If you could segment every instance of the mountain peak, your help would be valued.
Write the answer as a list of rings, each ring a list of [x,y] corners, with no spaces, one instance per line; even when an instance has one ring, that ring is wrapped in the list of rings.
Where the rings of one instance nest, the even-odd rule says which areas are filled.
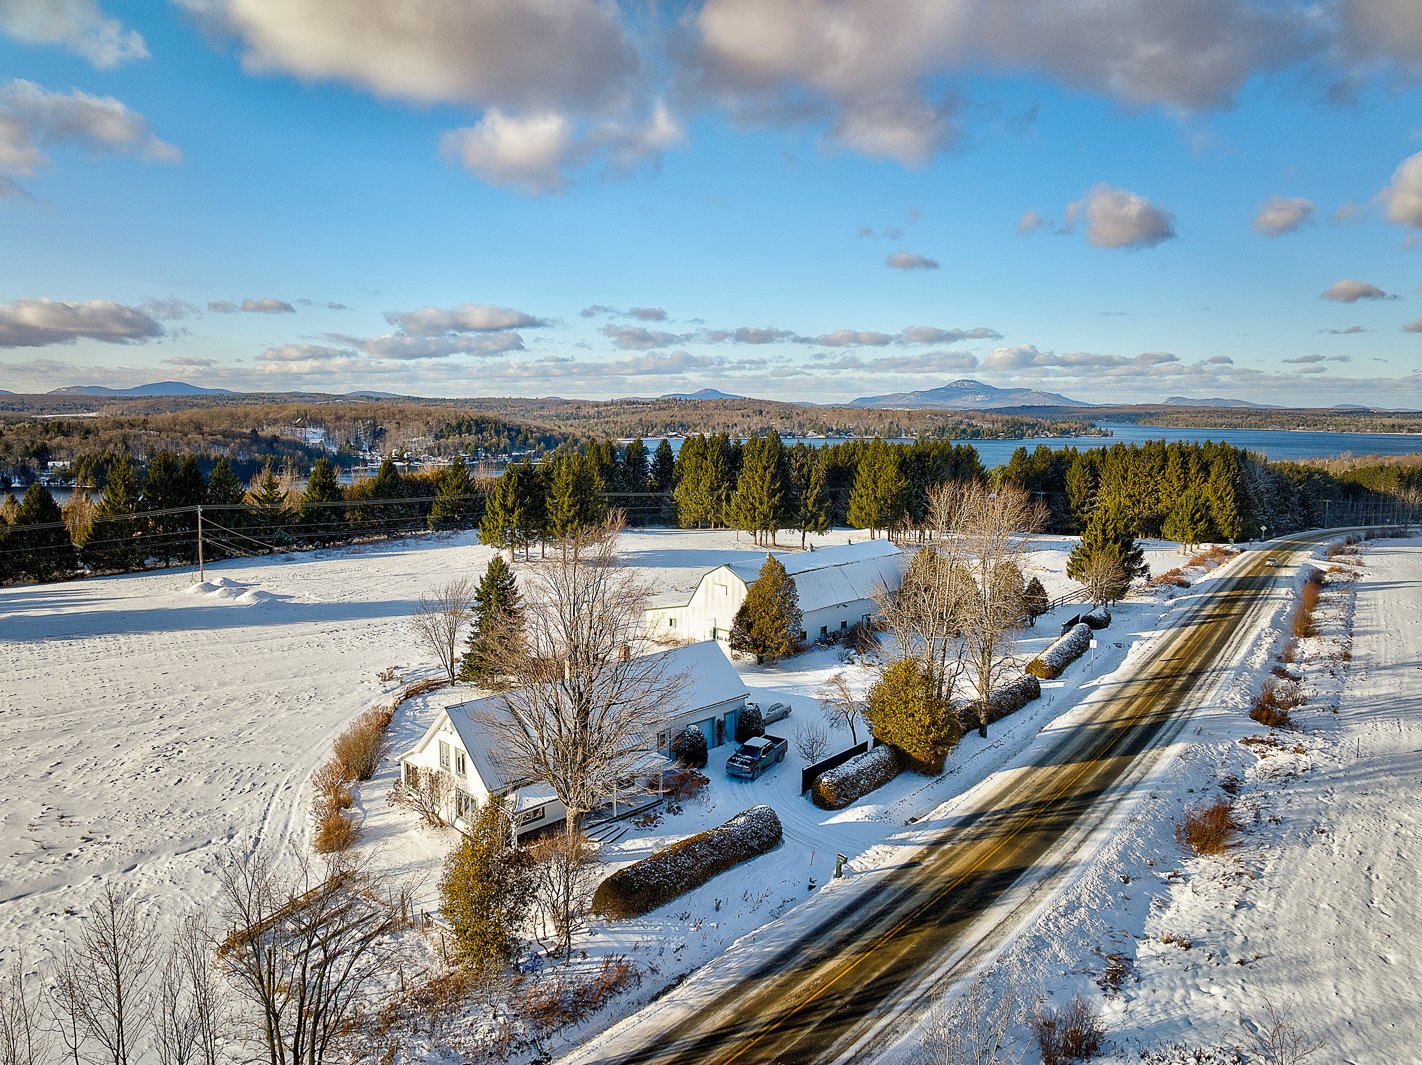
[[[932,389],[857,398],[850,402],[848,406],[866,408],[931,409],[987,409],[1026,406],[1087,406],[1091,405],[1058,394],[1026,388],[999,388],[966,377]]]

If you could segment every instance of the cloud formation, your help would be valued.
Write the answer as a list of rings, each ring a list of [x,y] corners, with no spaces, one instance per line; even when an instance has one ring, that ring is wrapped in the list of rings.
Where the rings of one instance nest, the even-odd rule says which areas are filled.
[[[94,0],[0,0],[0,33],[23,43],[60,46],[87,59],[98,69],[111,69],[128,61],[145,59],[150,56],[144,39],[138,32],[124,27],[119,21],[104,14]]]
[[[416,336],[439,336],[447,333],[488,332],[522,328],[546,327],[546,321],[518,310],[493,305],[465,303],[451,308],[427,306],[414,311],[385,313],[385,320],[408,334]]]
[[[6,175],[29,175],[52,160],[45,152],[58,146],[78,146],[92,151],[131,154],[158,161],[173,162],[182,159],[179,149],[158,139],[149,129],[145,119],[115,98],[94,96],[74,89],[67,93],[51,92],[27,80],[14,80],[0,86],[0,183],[17,189]]]
[[[1254,231],[1266,237],[1278,237],[1295,231],[1311,220],[1316,212],[1316,205],[1306,198],[1288,198],[1275,195],[1260,208],[1253,222]]]
[[[1422,229],[1422,152],[1418,152],[1402,162],[1396,170],[1389,185],[1382,190],[1380,197],[1386,208],[1386,215],[1389,220],[1414,229]]]
[[[207,310],[212,313],[226,314],[241,313],[261,313],[265,314],[282,313],[295,313],[295,307],[289,302],[271,297],[264,297],[256,299],[247,298],[238,303],[224,300],[212,301],[207,304]]]
[[[934,259],[924,256],[903,251],[898,251],[887,257],[885,262],[888,267],[899,270],[939,270],[939,263]]]
[[[1343,279],[1336,282],[1320,294],[1320,299],[1351,304],[1360,301],[1392,300],[1399,298],[1388,293],[1371,283],[1350,279]]]
[[[1095,185],[1082,199],[1067,205],[1067,226],[1074,226],[1078,218],[1084,216],[1087,226],[1087,239],[1095,246],[1105,248],[1145,249],[1176,237],[1173,214],[1131,191],[1103,184]]]
[[[137,343],[156,339],[164,335],[163,326],[151,316],[138,309],[110,301],[66,302],[43,298],[39,299],[22,299],[0,306],[0,348],[38,347],[74,343],[83,338],[118,344]]]
[[[1051,226],[1052,222],[1035,210],[1030,209],[1020,216],[1016,227],[1018,235],[1025,236]]]

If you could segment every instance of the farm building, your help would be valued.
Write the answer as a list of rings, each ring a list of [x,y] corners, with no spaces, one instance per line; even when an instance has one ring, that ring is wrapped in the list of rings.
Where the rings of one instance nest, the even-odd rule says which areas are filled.
[[[544,783],[512,781],[497,757],[496,742],[479,716],[497,707],[497,696],[455,704],[441,711],[414,747],[400,758],[402,779],[411,784],[419,771],[445,774],[453,787],[443,817],[458,828],[491,794],[512,800],[517,833],[526,834],[564,820],[565,809]],[[668,755],[672,739],[688,726],[697,725],[706,736],[708,748],[734,738],[736,718],[750,695],[721,647],[712,641],[657,652],[665,661],[663,676],[680,678],[680,692],[657,727],[654,740],[657,753]],[[660,761],[649,755],[652,765]]]
[[[901,551],[888,540],[877,539],[806,552],[779,553],[775,556],[796,584],[803,621],[802,640],[816,640],[867,621],[878,612],[872,597],[879,588],[896,589],[901,581]],[[704,574],[693,593],[664,597],[647,611],[647,626],[654,639],[727,640],[736,613],[745,600],[747,589],[757,578],[765,559],[757,554],[715,568]]]

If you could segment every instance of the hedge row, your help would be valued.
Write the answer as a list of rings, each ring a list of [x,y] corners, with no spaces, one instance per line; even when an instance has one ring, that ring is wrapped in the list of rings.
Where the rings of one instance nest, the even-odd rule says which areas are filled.
[[[1104,606],[1081,616],[1081,621],[1093,630],[1100,630],[1109,627],[1112,617],[1110,610]]]
[[[903,770],[902,761],[895,747],[884,745],[857,756],[816,778],[811,788],[811,796],[814,803],[822,809],[840,809],[889,782]]]
[[[613,921],[649,912],[704,884],[715,876],[774,848],[782,839],[782,826],[772,807],[760,805],[741,812],[723,825],[684,839],[610,875],[597,888],[592,901],[592,911]]]
[[[1078,623],[1063,636],[1047,647],[1040,655],[1029,662],[1026,668],[1027,673],[1041,679],[1055,679],[1063,673],[1067,666],[1081,656],[1089,648],[1093,630],[1086,623]]]
[[[994,723],[1025,706],[1042,694],[1039,678],[1029,673],[1007,684],[990,690],[987,699],[987,723]],[[978,716],[979,704],[973,703],[959,709],[959,720],[965,730],[977,727],[980,723]]]

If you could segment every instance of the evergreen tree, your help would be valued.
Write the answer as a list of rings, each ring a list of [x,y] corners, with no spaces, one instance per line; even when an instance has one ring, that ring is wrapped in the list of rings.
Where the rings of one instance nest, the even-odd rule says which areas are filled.
[[[456,455],[440,474],[437,484],[435,497],[427,522],[430,529],[465,528],[473,525],[478,503],[473,477],[461,455]]]
[[[1162,533],[1165,538],[1179,542],[1186,549],[1215,538],[1216,531],[1214,527],[1212,510],[1204,493],[1199,487],[1192,485],[1181,493],[1163,525]]]
[[[373,501],[359,508],[353,523],[357,527],[383,532],[393,532],[409,527],[412,512],[410,507],[401,501],[408,496],[405,481],[392,458],[386,458],[378,469],[375,477],[356,487],[366,489],[363,498]]]
[[[801,550],[805,548],[807,535],[811,533],[822,534],[830,528],[829,503],[826,490],[828,464],[823,450],[799,443],[790,451],[791,511],[794,525],[801,533]]]
[[[772,555],[768,555],[757,578],[747,590],[746,598],[735,616],[729,642],[733,650],[755,654],[758,663],[787,657],[795,652],[802,638],[803,616],[798,604],[798,590],[782,564]]]
[[[1092,462],[1085,454],[1074,454],[1066,470],[1063,487],[1072,530],[1083,530],[1095,505],[1096,489],[1096,476]]]
[[[94,526],[84,551],[85,561],[96,569],[123,571],[141,565],[146,555],[140,536],[139,524],[135,517],[141,501],[137,475],[131,461],[126,454],[110,467],[103,495],[96,509]]]
[[[767,437],[751,439],[744,447],[741,470],[728,506],[729,523],[739,530],[751,533],[757,545],[774,544],[776,531],[783,525],[788,513],[788,465],[784,448],[778,433],[773,430]]]
[[[507,661],[510,650],[521,642],[523,629],[522,604],[513,570],[500,554],[496,554],[491,560],[477,586],[474,602],[472,630],[468,642],[468,648],[462,659],[461,678],[489,686],[505,673],[501,665]]]
[[[287,536],[290,519],[285,490],[268,462],[260,475],[253,479],[245,501],[249,509],[247,517],[252,537],[267,544],[280,544]]]
[[[216,507],[223,507],[241,504],[247,491],[233,470],[225,457],[218,461],[209,477],[206,489],[204,502],[208,505]]]
[[[526,501],[520,483],[523,467],[522,463],[512,463],[505,468],[490,492],[480,526],[480,542],[486,545],[509,550],[512,557],[518,542],[518,533],[523,524],[522,509]]]
[[[670,492],[674,484],[675,468],[675,457],[673,449],[669,441],[663,437],[653,454],[649,478],[650,491],[662,493]]]
[[[150,552],[168,565],[176,558],[188,557],[193,551],[195,535],[195,515],[170,512],[194,504],[199,500],[189,498],[190,486],[186,481],[181,463],[172,452],[163,451],[151,456],[142,485],[143,508],[146,512],[144,525]]]
[[[204,551],[206,560],[210,561],[240,553],[235,543],[228,543],[232,539],[221,532],[222,528],[238,530],[246,523],[247,510],[242,504],[246,494],[246,489],[225,458],[218,461],[208,479],[204,502],[205,506],[213,508],[213,513],[204,515]],[[220,527],[215,540],[211,526]]]
[[[851,526],[868,529],[872,538],[879,532],[899,525],[905,513],[905,497],[906,485],[900,469],[897,452],[882,440],[876,438],[861,452],[849,501],[848,521]]]
[[[962,728],[957,714],[948,703],[937,695],[935,681],[930,671],[916,658],[906,658],[894,662],[886,667],[868,694],[865,715],[875,739],[898,748],[909,767],[920,773],[935,775],[942,771],[946,757],[962,736]]]
[[[492,980],[512,961],[520,944],[519,931],[534,899],[532,866],[526,854],[513,846],[510,814],[498,800],[490,800],[481,806],[454,849],[446,859],[439,887],[442,914],[451,927],[455,962],[478,980]]]
[[[619,458],[615,483],[616,491],[624,495],[620,502],[629,524],[642,526],[655,517],[658,509],[645,495],[648,490],[648,453],[644,442],[639,438],[634,438],[624,447]]]
[[[578,534],[602,521],[606,514],[606,502],[604,498],[604,482],[599,474],[595,458],[591,454],[562,453],[553,460],[546,499],[548,531],[552,538],[563,546],[565,557],[568,543]]]
[[[1206,490],[1214,525],[1223,541],[1235,541],[1241,539],[1245,533],[1245,524],[1241,504],[1239,471],[1232,455],[1225,455],[1217,459],[1212,466]]]
[[[1050,601],[1040,578],[1033,576],[1027,582],[1022,594],[1024,611],[1029,624],[1034,624],[1036,619],[1048,610]]]
[[[1068,559],[1067,576],[1084,584],[1092,574],[1101,572],[1107,567],[1114,565],[1119,567],[1120,579],[1127,585],[1136,578],[1149,576],[1149,569],[1145,562],[1143,549],[1132,536],[1123,507],[1113,500],[1105,500],[1093,513],[1088,521],[1080,542],[1073,550]],[[1119,594],[1098,595],[1098,599],[1110,600],[1119,599],[1125,588],[1113,589]]]
[[[345,530],[343,507],[343,494],[339,480],[339,472],[326,457],[322,456],[314,463],[298,506],[297,523],[306,537],[319,541],[327,541],[340,538]]]
[[[684,528],[718,527],[724,523],[726,507],[734,477],[734,455],[732,446],[724,433],[714,437],[696,436],[685,439],[676,463],[676,486],[673,493],[676,504],[679,525]]]
[[[46,486],[37,482],[29,485],[15,513],[15,518],[4,545],[5,551],[19,551],[12,558],[12,569],[37,581],[44,581],[70,572],[76,567],[77,557],[60,509]]]

